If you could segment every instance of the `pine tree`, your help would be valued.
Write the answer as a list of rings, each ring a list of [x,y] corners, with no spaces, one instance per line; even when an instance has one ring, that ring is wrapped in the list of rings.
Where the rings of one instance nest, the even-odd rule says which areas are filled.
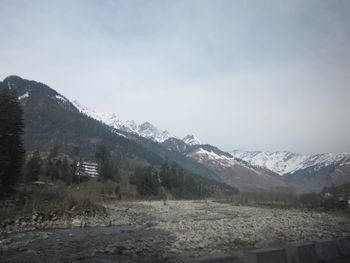
[[[55,146],[51,149],[50,149],[48,157],[46,161],[45,168],[45,176],[51,179],[51,180],[55,180],[59,179],[59,166],[61,165],[61,161],[59,160],[57,160],[58,153],[58,147],[57,145],[53,145]]]
[[[171,189],[170,178],[170,169],[168,161],[168,159],[166,159],[162,166],[161,166],[159,175],[160,177],[162,187],[163,186],[169,189]]]
[[[118,167],[114,166],[113,169],[113,176],[112,180],[119,183],[121,180],[121,179]]]
[[[59,177],[66,185],[70,185],[73,181],[74,172],[69,165],[69,163],[66,157],[64,157],[61,163],[61,164],[59,172],[60,173]]]
[[[159,175],[157,171],[152,167],[140,167],[138,168],[137,168],[134,174],[137,189],[138,193],[142,196],[155,196],[159,194],[160,183],[159,180]]]
[[[78,163],[82,164],[81,163],[82,161],[80,155],[80,147],[76,146],[72,149],[73,158],[73,162],[70,165],[71,176],[71,180],[70,184],[73,183],[79,183],[80,181],[80,177],[77,172],[79,170]]]
[[[40,155],[41,154],[37,151],[35,151],[27,163],[25,167],[24,174],[24,181],[27,183],[38,180],[39,176],[42,172],[42,161]]]
[[[115,168],[111,160],[110,152],[107,150],[105,146],[101,145],[99,145],[96,150],[95,156],[97,161],[98,165],[99,180],[103,181],[110,180],[118,181],[119,179],[119,172],[116,166]]]
[[[13,191],[13,187],[18,183],[21,176],[22,167],[25,153],[21,137],[22,136],[24,127],[22,119],[22,110],[16,94],[5,88],[0,90],[0,163],[0,195],[2,199],[8,194]]]

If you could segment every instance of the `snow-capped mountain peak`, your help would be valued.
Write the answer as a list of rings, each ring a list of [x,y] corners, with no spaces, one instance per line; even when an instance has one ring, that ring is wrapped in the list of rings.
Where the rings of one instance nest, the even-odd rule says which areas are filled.
[[[200,141],[196,136],[192,135],[188,135],[186,136],[182,139],[186,144],[193,146],[191,145],[200,145],[201,143]]]
[[[235,157],[244,160],[252,165],[261,167],[266,168],[280,175],[292,174],[296,171],[312,167],[316,170],[318,170],[324,167],[334,164],[339,165],[347,163],[350,163],[350,153],[329,153],[319,154],[305,155],[284,151],[271,152],[255,151],[245,151],[235,150],[229,153]]]
[[[138,127],[139,132],[146,134],[150,134],[151,135],[155,133],[159,133],[159,131],[155,126],[148,122],[147,122],[140,124]]]
[[[103,113],[92,110],[75,100],[71,103],[82,113],[107,125],[120,130],[138,135],[152,140],[161,143],[165,141],[170,138],[178,138],[172,135],[166,130],[160,130],[155,126],[149,122],[145,122],[138,125],[134,120],[128,120],[124,121],[119,119],[115,113]],[[192,146],[201,144],[200,140],[196,136],[192,135],[186,135],[182,140],[185,144]]]
[[[133,120],[128,120],[124,121],[119,119],[115,113],[102,113],[92,110],[76,101],[73,101],[74,106],[82,113],[103,123],[114,128],[127,132],[131,133],[153,140],[157,142],[162,142],[166,140],[171,137],[172,137],[168,131],[164,130],[160,130],[152,124],[148,122],[145,122],[139,125]]]
[[[161,131],[156,127],[152,124],[148,122],[145,122],[138,126],[138,133],[140,136],[148,138],[158,142],[163,142],[169,138],[171,137],[171,136],[168,131],[164,130],[165,131]]]

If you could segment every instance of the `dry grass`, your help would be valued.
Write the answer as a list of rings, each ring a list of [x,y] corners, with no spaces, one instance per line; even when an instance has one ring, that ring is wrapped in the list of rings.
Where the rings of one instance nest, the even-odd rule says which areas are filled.
[[[98,195],[90,194],[94,192],[84,192],[74,191],[74,187],[67,187],[62,183],[58,183],[54,186],[44,185],[23,185],[18,188],[16,193],[11,200],[4,200],[0,201],[0,222],[9,219],[14,219],[20,217],[29,217],[35,213],[39,213],[45,215],[54,213],[60,216],[68,216],[76,214],[93,213],[91,214],[104,213],[104,208],[98,204]]]

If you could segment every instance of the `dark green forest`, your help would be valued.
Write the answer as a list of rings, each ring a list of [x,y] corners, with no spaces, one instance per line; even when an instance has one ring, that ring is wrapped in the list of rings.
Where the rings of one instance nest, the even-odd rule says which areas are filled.
[[[175,163],[169,164],[167,159],[159,169],[156,169],[152,167],[146,167],[138,168],[130,177],[130,183],[136,185],[138,193],[142,196],[159,196],[164,199],[165,197],[164,189],[168,191],[177,199],[198,199],[212,196],[219,192],[222,194],[231,194],[237,192],[236,188],[225,185],[221,185],[215,181],[186,172],[182,167]]]

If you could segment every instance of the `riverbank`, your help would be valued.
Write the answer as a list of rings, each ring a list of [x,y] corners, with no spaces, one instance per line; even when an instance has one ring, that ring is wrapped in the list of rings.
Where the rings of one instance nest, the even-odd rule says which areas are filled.
[[[40,231],[35,233],[43,233],[34,238],[29,236],[23,244],[17,242],[15,237],[10,235],[1,241],[2,252],[1,261],[5,259],[12,263],[11,258],[20,255],[30,258],[37,258],[43,261],[47,255],[75,259],[76,255],[72,254],[71,249],[81,251],[79,255],[87,262],[100,262],[101,257],[114,259],[123,258],[123,262],[140,262],[144,259],[156,258],[155,262],[172,262],[181,259],[221,253],[238,254],[242,253],[249,249],[275,246],[279,246],[289,242],[315,240],[346,236],[350,236],[350,218],[344,214],[298,209],[287,209],[234,206],[228,203],[222,203],[211,201],[141,201],[137,202],[121,202],[105,204],[106,216],[100,218],[96,217],[72,218],[61,227],[75,228],[86,227],[81,229],[72,229]],[[65,240],[66,244],[62,248],[55,243],[57,239]],[[127,226],[132,228],[127,230],[119,229]],[[105,228],[95,226],[113,226]],[[72,247],[67,250],[65,246]]]

